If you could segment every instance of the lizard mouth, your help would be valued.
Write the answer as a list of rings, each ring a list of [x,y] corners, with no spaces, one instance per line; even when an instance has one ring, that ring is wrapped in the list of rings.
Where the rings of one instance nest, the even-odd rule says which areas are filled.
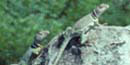
[[[101,9],[105,7],[105,8],[109,8],[109,5],[105,4],[102,4],[98,7]]]
[[[100,13],[102,13],[109,8],[109,5],[105,4],[101,4],[101,5],[97,7],[97,11]]]

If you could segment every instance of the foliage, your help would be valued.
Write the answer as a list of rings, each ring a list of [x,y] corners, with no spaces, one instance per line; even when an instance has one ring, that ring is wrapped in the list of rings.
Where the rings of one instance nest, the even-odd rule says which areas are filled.
[[[76,21],[83,16],[87,14],[92,11],[92,9],[96,7],[96,5],[100,4],[101,3],[107,3],[110,5],[110,9],[100,18],[100,22],[103,23],[107,23],[110,25],[126,25],[130,24],[130,18],[129,20],[130,14],[130,5],[129,0],[0,0],[0,44],[1,42],[0,49],[0,65],[8,65],[8,64],[17,62],[19,57],[20,58],[23,55],[25,51],[32,42],[33,40],[33,38],[36,32],[40,30],[49,30],[51,33],[47,39],[45,40],[44,40],[43,44],[47,43],[51,38],[57,34],[62,31],[68,26],[72,26],[74,23]]]

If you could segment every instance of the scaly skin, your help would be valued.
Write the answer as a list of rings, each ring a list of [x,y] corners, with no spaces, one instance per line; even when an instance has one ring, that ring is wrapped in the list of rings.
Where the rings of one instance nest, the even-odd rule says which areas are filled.
[[[98,19],[101,15],[102,14],[109,8],[109,5],[105,4],[100,4],[102,5],[97,6],[91,13],[85,16],[75,23],[77,24],[74,25],[74,29],[78,30],[83,28],[87,26],[91,23],[94,22],[98,23]]]
[[[47,37],[47,36],[49,33],[49,31],[41,31],[37,33],[34,39],[34,41],[30,48],[29,48],[25,54],[22,58],[19,64],[20,65],[28,65],[28,63],[30,60],[34,60],[29,58],[33,57],[32,56],[32,54],[34,54],[38,56],[39,53],[42,48],[40,43],[41,43],[42,40],[46,37]]]

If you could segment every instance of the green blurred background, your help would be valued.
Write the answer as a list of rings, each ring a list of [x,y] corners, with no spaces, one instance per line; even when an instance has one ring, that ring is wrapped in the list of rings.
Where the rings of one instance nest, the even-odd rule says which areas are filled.
[[[45,41],[44,39],[43,45],[45,44],[54,36],[65,29],[67,26],[71,26],[79,19],[83,16],[87,14],[93,10],[96,6],[102,3],[106,3],[110,5],[110,7],[100,18],[100,23],[108,23],[108,25],[110,25],[125,26],[130,24],[130,0],[0,0],[0,65],[8,65],[12,63],[17,63],[20,57],[24,54],[27,49],[31,44],[33,40],[33,38],[36,32],[40,30],[49,30],[51,33],[47,39]]]

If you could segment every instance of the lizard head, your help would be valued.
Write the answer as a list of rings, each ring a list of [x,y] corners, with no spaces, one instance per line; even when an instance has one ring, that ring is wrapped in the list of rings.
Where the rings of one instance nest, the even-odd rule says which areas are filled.
[[[43,30],[45,31],[41,31],[36,34],[35,39],[41,41],[46,37],[48,36],[49,32],[50,31]]]
[[[97,9],[94,9],[93,14],[93,16],[97,17],[101,17],[99,16],[106,11],[109,7],[109,5],[107,4],[100,4],[100,5],[95,8]]]

